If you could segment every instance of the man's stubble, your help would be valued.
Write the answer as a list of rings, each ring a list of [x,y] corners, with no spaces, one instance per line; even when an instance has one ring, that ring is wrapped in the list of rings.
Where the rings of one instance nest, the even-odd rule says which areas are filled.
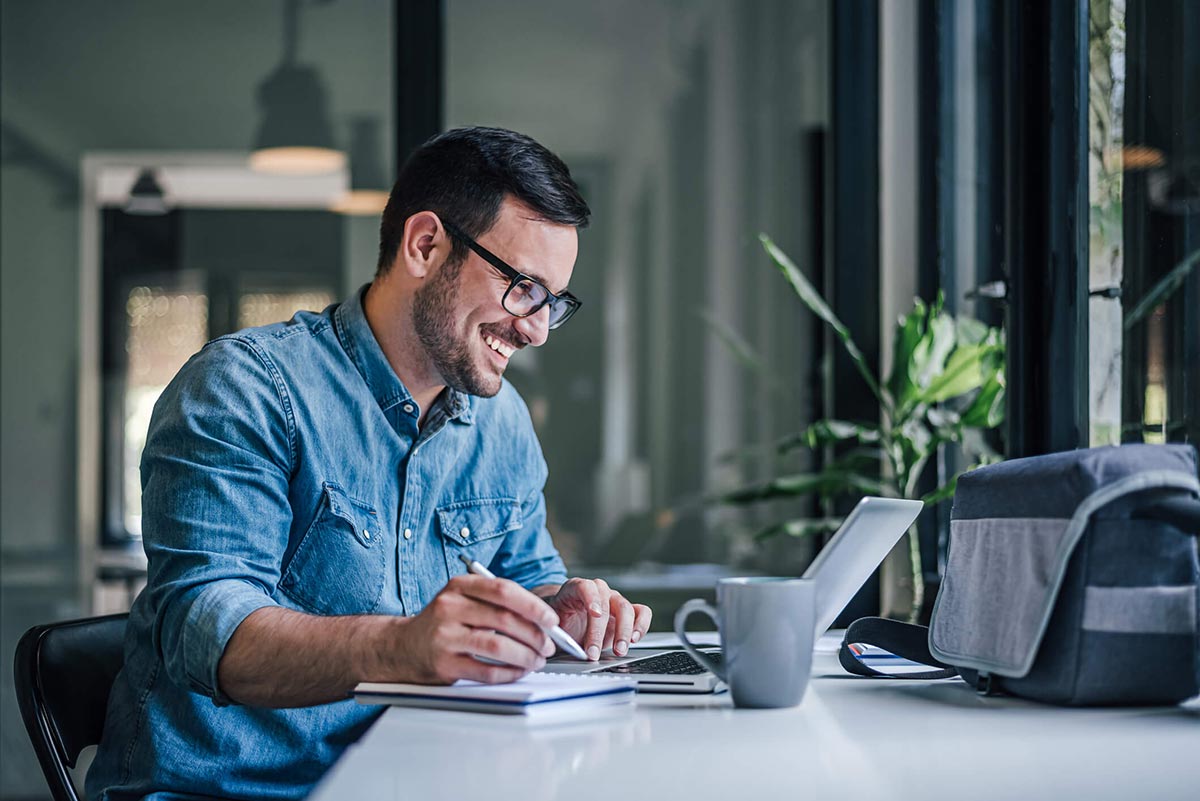
[[[465,260],[459,260],[456,264],[446,263],[415,293],[413,305],[413,320],[416,333],[436,369],[449,387],[468,394],[483,397],[492,397],[500,391],[501,380],[499,375],[484,375],[473,361],[469,341],[457,335],[455,300]]]

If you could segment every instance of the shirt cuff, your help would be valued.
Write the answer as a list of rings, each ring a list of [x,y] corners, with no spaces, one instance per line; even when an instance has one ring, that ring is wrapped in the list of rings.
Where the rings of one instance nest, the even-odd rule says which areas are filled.
[[[505,577],[519,584],[523,587],[531,590],[536,587],[548,584],[561,584],[566,582],[567,576],[565,565],[559,556],[555,555],[523,565],[516,575],[506,575]]]
[[[183,649],[186,673],[192,689],[211,698],[216,706],[231,705],[237,703],[220,691],[218,679],[218,667],[228,641],[241,623],[252,613],[261,608],[279,605],[250,584],[237,580],[225,580],[208,585],[194,600],[187,616]]]

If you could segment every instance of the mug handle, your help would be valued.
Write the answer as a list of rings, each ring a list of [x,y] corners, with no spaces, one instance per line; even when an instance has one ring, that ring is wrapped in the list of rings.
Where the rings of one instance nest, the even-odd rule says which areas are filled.
[[[722,667],[717,665],[701,652],[687,638],[685,628],[688,617],[692,614],[698,612],[706,615],[719,627],[716,610],[703,599],[695,598],[686,602],[677,611],[674,618],[674,630],[686,652],[701,665],[716,675],[723,681],[727,681]]]

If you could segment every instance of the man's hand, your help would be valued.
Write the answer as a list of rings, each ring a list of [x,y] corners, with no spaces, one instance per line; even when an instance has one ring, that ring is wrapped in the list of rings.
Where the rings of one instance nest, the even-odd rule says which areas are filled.
[[[422,612],[412,618],[381,615],[322,617],[279,607],[267,607],[251,612],[232,634],[218,666],[218,685],[234,702],[261,707],[301,707],[344,699],[359,682],[451,683],[461,678],[493,683],[513,681],[542,666],[555,649],[543,628],[558,623],[581,642],[593,660],[610,645],[621,655],[648,630],[651,614],[647,606],[632,605],[601,580],[572,579],[562,586],[546,585],[535,590],[555,607],[510,580],[461,575],[453,578]],[[480,662],[477,655],[503,664]]]
[[[300,707],[344,699],[359,682],[451,683],[460,678],[492,683],[513,681],[542,666],[555,647],[541,627],[555,624],[559,617],[538,597],[511,581],[464,575],[453,578],[422,612],[412,618],[383,615],[321,617],[274,606],[253,611],[232,634],[218,666],[218,684],[231,699],[242,704],[267,707]],[[488,664],[475,658],[476,654],[505,664]]]
[[[602,650],[611,648],[616,655],[623,656],[628,652],[629,645],[638,641],[644,636],[650,625],[652,614],[650,607],[640,604],[632,604],[601,579],[571,578],[552,594],[537,590],[558,614],[562,628],[578,641],[593,661],[598,660]],[[551,592],[556,588],[547,587]]]
[[[537,596],[512,581],[460,574],[453,579],[403,630],[404,645],[397,649],[415,674],[411,680],[421,683],[450,683],[461,678],[490,683],[515,681],[529,672],[543,668],[546,658],[554,653],[555,647],[542,628],[559,623],[559,617]],[[480,662],[475,655],[505,664],[497,665]]]

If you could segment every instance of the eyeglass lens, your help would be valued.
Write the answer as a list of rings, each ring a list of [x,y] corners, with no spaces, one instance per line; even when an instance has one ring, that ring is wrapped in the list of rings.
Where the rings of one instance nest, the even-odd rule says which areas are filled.
[[[540,284],[529,279],[522,279],[514,282],[504,300],[505,309],[520,318],[537,312],[545,304],[550,296],[548,290]],[[554,328],[563,323],[574,311],[575,305],[565,298],[555,298],[550,300],[550,313],[548,327]]]

